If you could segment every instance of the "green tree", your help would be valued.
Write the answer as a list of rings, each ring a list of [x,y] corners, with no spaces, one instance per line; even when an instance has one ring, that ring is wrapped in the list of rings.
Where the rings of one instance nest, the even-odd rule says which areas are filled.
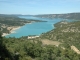
[[[13,60],[10,54],[3,43],[3,40],[1,32],[0,35],[0,60]]]

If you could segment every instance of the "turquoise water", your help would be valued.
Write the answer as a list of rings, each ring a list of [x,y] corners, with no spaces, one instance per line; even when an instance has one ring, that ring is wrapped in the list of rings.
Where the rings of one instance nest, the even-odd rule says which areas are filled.
[[[14,31],[17,33],[10,33],[12,34],[5,36],[8,37],[14,37],[18,38],[22,36],[35,35],[40,35],[42,33],[48,32],[49,31],[53,29],[54,29],[54,24],[58,22],[62,21],[62,19],[57,19],[59,18],[54,19],[42,18],[35,17],[31,16],[18,16],[21,18],[32,19],[39,20],[48,21],[46,22],[37,22],[29,24],[27,24],[21,27],[20,29]]]

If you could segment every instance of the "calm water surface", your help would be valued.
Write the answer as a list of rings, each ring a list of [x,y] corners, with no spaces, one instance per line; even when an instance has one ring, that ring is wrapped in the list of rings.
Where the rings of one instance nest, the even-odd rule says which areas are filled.
[[[62,19],[56,18],[56,19],[42,18],[30,16],[18,16],[21,18],[32,19],[39,20],[48,21],[46,22],[37,22],[29,24],[27,24],[23,26],[19,29],[15,31],[17,33],[10,33],[12,34],[5,36],[8,37],[14,37],[18,38],[22,36],[35,35],[40,35],[42,33],[48,32],[49,31],[53,29],[54,29],[54,24],[58,22],[62,21]]]

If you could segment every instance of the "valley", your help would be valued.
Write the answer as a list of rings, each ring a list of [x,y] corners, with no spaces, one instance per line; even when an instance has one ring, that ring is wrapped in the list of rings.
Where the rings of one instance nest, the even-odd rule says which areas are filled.
[[[33,20],[25,20],[22,18],[23,19],[19,18],[16,18],[20,20],[16,20],[15,18],[15,20],[11,18],[9,19],[5,18],[7,19],[2,19],[2,17],[0,21],[1,25],[0,24],[2,31],[1,29],[0,37],[0,43],[1,41],[0,46],[1,47],[0,52],[1,54],[0,55],[2,60],[15,60],[13,59],[17,60],[15,59],[20,60],[60,60],[58,59],[63,60],[80,60],[80,43],[79,45],[80,41],[80,21],[73,21],[69,22],[65,20],[66,21],[61,21],[61,20],[57,22],[54,24],[52,25],[56,28],[54,28],[49,31],[42,33],[38,36],[34,35],[23,36],[18,38],[14,37],[10,37],[6,38],[7,37],[2,37],[2,34],[1,33],[6,33],[5,31],[9,32],[10,34],[10,32],[12,28],[12,27],[16,27],[16,28],[20,26],[21,29],[21,26],[26,25],[24,24],[32,23]],[[38,19],[36,23],[37,25],[39,22],[43,23],[45,21],[45,23],[47,23],[46,21],[49,21],[47,20],[38,21]],[[50,25],[53,23],[51,19],[49,22],[49,24],[51,20],[52,23]],[[6,30],[2,29],[6,27]],[[26,27],[28,27],[27,24]],[[34,33],[36,33],[35,31]],[[9,22],[11,23],[8,23]],[[8,29],[10,30],[7,30]],[[14,30],[15,32],[15,29]],[[4,47],[6,48],[3,48]]]

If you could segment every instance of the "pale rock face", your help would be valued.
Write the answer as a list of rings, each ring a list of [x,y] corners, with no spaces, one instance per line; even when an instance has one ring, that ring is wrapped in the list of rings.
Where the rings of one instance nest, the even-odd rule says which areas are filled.
[[[39,37],[40,36],[28,36],[28,39],[31,39]]]

